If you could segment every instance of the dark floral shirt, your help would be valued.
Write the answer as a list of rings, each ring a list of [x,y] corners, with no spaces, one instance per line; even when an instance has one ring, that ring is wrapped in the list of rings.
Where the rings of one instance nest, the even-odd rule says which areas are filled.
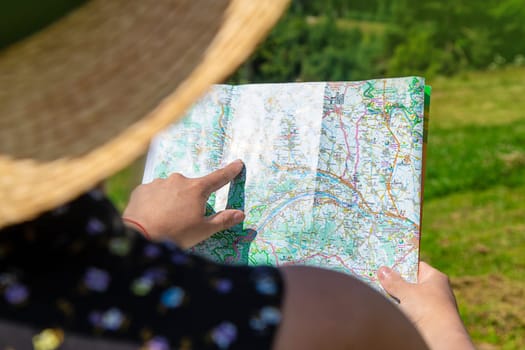
[[[0,233],[0,350],[34,349],[39,350],[72,349],[147,349],[154,350],[177,349],[269,349],[281,319],[281,303],[283,292],[283,282],[277,269],[270,267],[238,267],[219,265],[187,253],[172,244],[152,243],[136,232],[123,225],[120,215],[100,191],[94,190],[70,203],[45,214],[32,221],[2,229]]]

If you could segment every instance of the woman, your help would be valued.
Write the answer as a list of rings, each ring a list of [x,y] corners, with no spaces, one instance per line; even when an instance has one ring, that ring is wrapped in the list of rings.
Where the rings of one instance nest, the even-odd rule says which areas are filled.
[[[41,23],[37,26],[49,25],[42,31],[15,44],[12,37],[0,57],[0,194],[3,200],[0,209],[0,318],[0,344],[2,348],[68,349],[99,348],[255,349],[260,348],[290,349],[401,348],[441,347],[442,333],[453,338],[447,348],[470,344],[455,308],[454,298],[443,275],[422,264],[420,285],[405,284],[395,273],[383,268],[378,275],[386,289],[398,298],[408,318],[392,303],[359,281],[338,273],[307,267],[230,267],[213,264],[180,250],[200,242],[213,233],[242,221],[244,215],[238,211],[225,211],[208,218],[203,216],[206,197],[238,175],[243,163],[237,161],[201,179],[188,179],[178,175],[136,188],[122,219],[100,191],[88,189],[126,165],[144,151],[151,137],[176,119],[210,84],[221,80],[247,56],[284,9],[287,1],[155,1],[93,0],[73,10],[70,4],[54,4],[56,24]],[[23,22],[27,9],[14,7],[9,18]],[[174,242],[167,246],[156,241]],[[433,318],[438,309],[441,317]]]

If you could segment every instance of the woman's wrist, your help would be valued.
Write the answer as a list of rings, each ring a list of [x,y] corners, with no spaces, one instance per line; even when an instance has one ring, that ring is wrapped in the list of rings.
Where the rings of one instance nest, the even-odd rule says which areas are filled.
[[[146,239],[151,240],[152,240],[152,238],[148,231],[144,226],[143,224],[138,221],[128,217],[122,217],[123,222],[127,226],[132,228],[141,233]]]
[[[444,310],[444,312],[433,315],[433,321],[426,324],[416,325],[419,330],[432,349],[440,350],[441,349],[451,350],[458,349],[464,350],[471,349],[475,349],[472,343],[469,335],[457,311],[448,310]]]

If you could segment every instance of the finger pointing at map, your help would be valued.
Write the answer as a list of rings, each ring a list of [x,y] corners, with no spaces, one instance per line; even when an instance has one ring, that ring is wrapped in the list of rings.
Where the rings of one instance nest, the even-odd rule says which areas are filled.
[[[232,181],[242,170],[243,166],[243,162],[239,159],[232,162],[223,168],[217,170],[196,180],[197,180],[202,184],[207,198],[210,194],[218,190],[224,186]]]
[[[241,171],[243,166],[242,161],[238,160],[231,163],[225,167],[200,178],[188,178],[179,173],[175,173],[165,179],[157,179],[149,184],[141,185],[135,189],[131,195],[129,203],[123,214],[125,221],[144,232],[148,237],[154,240],[172,240],[184,248],[191,247],[207,238],[216,232],[226,229],[239,223],[244,219],[244,213],[239,210],[229,209],[221,211],[211,216],[205,217],[206,202],[211,193],[219,189],[234,179]]]

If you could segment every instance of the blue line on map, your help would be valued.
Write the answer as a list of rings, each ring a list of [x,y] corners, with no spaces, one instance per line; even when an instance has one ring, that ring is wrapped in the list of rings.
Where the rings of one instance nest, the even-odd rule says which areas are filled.
[[[347,208],[357,207],[361,213],[365,216],[370,216],[370,214],[363,210],[355,203],[351,203],[345,202],[341,200],[335,196],[327,192],[321,191],[317,191],[312,193],[304,193],[296,196],[287,200],[273,210],[271,212],[261,224],[258,228],[260,230],[264,229],[267,223],[273,219],[283,208],[294,202],[304,198],[309,197],[330,198],[337,202],[341,206]]]

